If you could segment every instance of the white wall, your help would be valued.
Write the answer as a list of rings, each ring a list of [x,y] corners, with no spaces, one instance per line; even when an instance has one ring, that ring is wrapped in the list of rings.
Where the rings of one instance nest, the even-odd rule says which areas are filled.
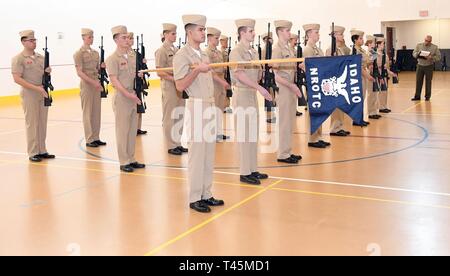
[[[419,19],[419,10],[429,9],[431,18],[450,18],[450,0],[412,0],[368,0],[364,1],[344,0],[339,1],[329,0],[296,0],[279,0],[275,1],[261,0],[194,0],[134,1],[104,0],[74,2],[76,1],[44,0],[40,1],[24,0],[0,0],[0,25],[3,26],[0,63],[0,96],[16,94],[19,89],[12,81],[9,68],[11,57],[21,51],[21,45],[18,36],[19,31],[25,29],[34,29],[38,38],[38,50],[42,49],[43,38],[46,34],[49,38],[49,46],[52,56],[54,86],[58,89],[75,88],[79,83],[72,65],[72,55],[81,44],[79,32],[82,27],[95,29],[97,38],[95,44],[97,48],[99,35],[104,35],[107,54],[114,49],[110,28],[115,25],[123,24],[136,33],[144,33],[149,57],[160,44],[159,36],[161,23],[172,22],[181,26],[181,15],[185,13],[198,13],[207,15],[209,19],[208,24],[219,28],[229,35],[234,34],[235,30],[233,19],[247,17],[257,19],[257,29],[259,33],[265,32],[267,22],[276,19],[288,19],[294,22],[294,30],[300,29],[302,24],[315,22],[322,24],[322,48],[329,46],[328,29],[332,21],[349,29],[355,27],[362,29],[369,33],[381,33],[381,22],[386,21],[411,20]],[[64,39],[58,39],[58,32],[63,32]],[[179,35],[184,36],[182,29]]]
[[[383,30],[386,27],[391,27],[395,28],[397,42],[395,43],[396,49],[401,49],[404,45],[409,49],[413,49],[419,42],[423,42],[426,35],[433,35],[433,43],[437,45],[442,49],[450,49],[450,32],[447,30],[450,30],[450,19],[434,19],[432,20],[421,20],[409,21],[387,22],[383,23]]]

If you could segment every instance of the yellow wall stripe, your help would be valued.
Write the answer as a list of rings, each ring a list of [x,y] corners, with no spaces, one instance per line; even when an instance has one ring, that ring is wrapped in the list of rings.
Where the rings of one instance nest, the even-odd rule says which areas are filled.
[[[15,92],[16,95],[6,96],[1,96],[0,99],[0,107],[11,106],[16,106],[21,104],[21,100],[19,92]],[[53,92],[52,95],[55,99],[59,99],[68,96],[75,96],[79,94],[80,89],[78,88],[72,88],[74,89],[70,89],[58,90]],[[152,88],[155,87],[160,87],[160,82],[159,78],[154,80],[150,80],[150,85]],[[110,91],[112,91],[112,89],[110,86]]]

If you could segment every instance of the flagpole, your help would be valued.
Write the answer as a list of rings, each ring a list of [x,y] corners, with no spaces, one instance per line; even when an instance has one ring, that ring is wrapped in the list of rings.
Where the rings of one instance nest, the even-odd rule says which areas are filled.
[[[293,63],[304,62],[304,58],[293,58],[289,59],[283,59],[261,60],[248,61],[232,62],[218,63],[208,64],[211,69],[215,68],[228,67],[241,67],[258,65],[271,64],[276,64]],[[170,68],[159,68],[139,71],[140,73],[144,73],[161,72],[173,71],[173,67],[168,67]],[[192,64],[191,69],[193,69],[197,66]]]

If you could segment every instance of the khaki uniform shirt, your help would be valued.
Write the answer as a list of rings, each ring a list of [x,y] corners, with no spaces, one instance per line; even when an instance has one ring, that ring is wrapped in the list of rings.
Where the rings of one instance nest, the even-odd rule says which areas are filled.
[[[362,65],[363,69],[369,69],[372,64],[369,54],[361,47],[359,47],[355,46],[357,53],[362,55]]]
[[[416,47],[413,53],[414,58],[418,59],[418,64],[421,66],[430,66],[437,62],[441,60],[441,53],[439,49],[436,45],[432,44],[429,45],[431,46],[426,46],[425,43],[421,43],[416,46]],[[422,58],[418,58],[421,51],[426,51],[430,52],[433,59],[429,60],[424,59]]]
[[[228,61],[229,59],[228,48],[223,49],[222,47],[221,50],[221,51],[224,62]]]
[[[205,51],[209,58],[211,63],[220,63],[224,62],[223,55],[219,50],[210,48],[207,48]],[[226,68],[224,67],[220,68],[215,68],[214,71],[216,73],[220,76],[222,77],[224,75],[225,71]]]
[[[250,46],[248,47],[242,43],[238,43],[236,47],[231,51],[230,56],[230,62],[249,61],[260,60],[257,51]],[[250,66],[242,67],[232,68],[232,82],[238,87],[245,88],[249,88],[244,84],[240,83],[234,76],[236,72],[240,71],[244,72],[247,77],[251,80],[258,83],[261,78],[262,72],[262,68],[259,64]]]
[[[107,58],[106,63],[107,71],[110,76],[116,76],[124,88],[131,93],[135,93],[134,90],[134,80],[136,76],[136,60],[134,51],[130,51],[126,54],[121,54],[118,50],[111,55],[111,56]]]
[[[99,77],[98,76],[100,57],[98,52],[94,50],[89,47],[84,47],[83,45],[73,56],[76,67],[80,68],[82,72],[86,74],[88,76],[93,79],[97,79]]]
[[[30,83],[34,85],[38,85],[38,86],[42,84],[42,79],[44,72],[44,56],[40,54],[36,53],[31,56],[26,56],[24,51],[16,56],[12,60],[12,64],[11,69],[13,74],[18,74],[25,80]]]
[[[338,45],[336,49],[337,56],[340,56],[351,55],[351,50],[348,46],[344,45],[340,47]],[[332,47],[328,48],[326,52],[326,56],[331,56],[331,48]]]
[[[202,62],[210,63],[209,59],[207,55],[204,51],[200,50],[197,53],[191,46],[187,45],[179,50],[176,54],[173,61],[174,73],[174,79],[179,80],[183,79],[192,71],[191,66]],[[189,96],[195,99],[214,100],[214,88],[213,75],[211,71],[207,73],[200,73],[190,86],[186,90]]]
[[[303,54],[304,58],[315,57],[319,57],[324,56],[324,55],[323,51],[319,48],[318,49],[317,45],[312,45],[308,43],[307,46],[305,46],[303,50]]]
[[[155,53],[155,66],[158,68],[166,68],[173,67],[173,62],[175,55],[178,51],[178,48],[174,46],[167,42],[165,42]],[[162,80],[163,85],[166,84],[174,84],[173,82],[163,79]],[[173,72],[167,72],[169,75],[173,75]]]
[[[293,83],[295,79],[296,69],[296,63],[286,63],[278,65],[274,63],[273,67],[276,71],[277,69],[277,74],[284,79],[288,81]],[[288,44],[281,44],[279,41],[275,46],[273,50],[272,60],[273,59],[287,59],[294,58],[296,57],[294,52],[291,47],[290,48]]]

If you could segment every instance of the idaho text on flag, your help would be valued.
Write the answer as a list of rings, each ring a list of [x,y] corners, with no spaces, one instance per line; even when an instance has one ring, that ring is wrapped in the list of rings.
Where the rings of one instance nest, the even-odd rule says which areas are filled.
[[[347,114],[358,124],[362,124],[363,120],[363,108],[364,102],[361,69],[362,55],[354,55],[352,56],[325,57],[307,58],[305,62],[306,69],[309,108],[311,124],[311,133],[315,133],[319,127],[323,124],[334,111],[338,108]]]

